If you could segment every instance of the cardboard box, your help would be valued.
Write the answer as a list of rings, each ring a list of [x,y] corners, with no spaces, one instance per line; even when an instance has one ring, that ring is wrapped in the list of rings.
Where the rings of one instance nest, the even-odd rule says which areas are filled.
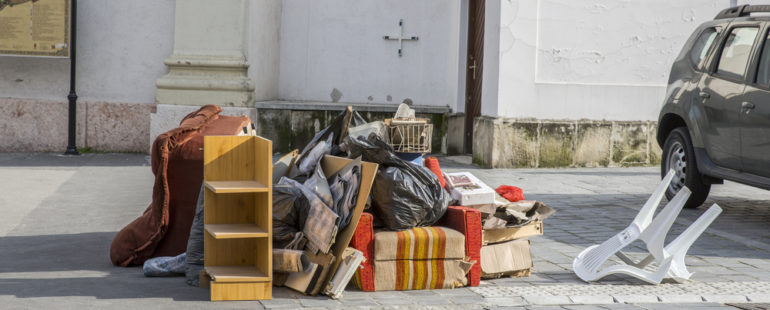
[[[480,263],[482,273],[481,277],[486,279],[491,278],[497,278],[505,276],[528,274],[526,271],[533,267],[529,240],[525,239],[517,239],[507,242],[483,246],[482,245]]]
[[[320,253],[316,255],[309,253],[310,260],[318,266],[314,272],[313,280],[305,282],[298,281],[294,283],[305,283],[306,287],[295,285],[294,289],[309,295],[316,295],[325,287],[335,273],[341,261],[334,258],[342,256],[343,252],[348,246],[352,238],[365,206],[379,165],[369,162],[361,161],[361,181],[357,198],[350,222],[346,227],[337,233],[334,244],[331,248],[330,252],[326,254]],[[321,161],[322,168],[327,177],[328,177],[340,170],[352,160],[340,157],[326,155]]]
[[[526,238],[532,236],[543,235],[543,221],[533,221],[526,225],[518,227],[507,227],[502,229],[484,230],[482,232],[482,244],[484,245],[504,242],[516,239]]]
[[[460,172],[456,173],[448,173],[444,175],[447,182],[447,187],[449,190],[453,199],[458,201],[460,205],[468,206],[473,205],[494,204],[495,200],[495,191],[469,172]]]

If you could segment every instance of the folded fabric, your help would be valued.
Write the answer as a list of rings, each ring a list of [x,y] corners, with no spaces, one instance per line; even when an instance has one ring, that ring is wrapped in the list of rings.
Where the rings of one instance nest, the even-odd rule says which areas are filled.
[[[332,207],[340,218],[337,230],[341,230],[349,224],[352,214],[352,210],[355,206],[358,195],[359,187],[361,180],[361,158],[359,157],[349,163],[329,178],[331,194],[334,202]]]
[[[143,265],[143,272],[146,277],[157,277],[180,276],[185,274],[185,268],[186,252],[174,257],[169,256],[157,257],[146,260]]]
[[[289,185],[300,189],[308,200],[310,207],[307,218],[302,231],[309,242],[308,246],[315,253],[319,251],[327,254],[336,235],[337,229],[337,225],[339,217],[329,208],[321,200],[314,192],[308,189],[303,185],[296,181],[282,176],[279,184]]]
[[[310,261],[305,252],[300,250],[280,249],[273,249],[273,270],[279,272],[302,272],[308,268]]]
[[[204,185],[201,185],[201,188],[199,192],[193,223],[191,226],[186,252],[185,267],[186,283],[189,285],[198,287],[200,283],[199,280],[200,271],[204,268]]]

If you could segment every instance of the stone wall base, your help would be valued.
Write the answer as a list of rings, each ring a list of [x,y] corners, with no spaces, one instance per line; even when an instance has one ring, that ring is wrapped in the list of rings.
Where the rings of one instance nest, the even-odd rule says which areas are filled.
[[[646,121],[593,121],[589,120],[571,121],[564,121],[479,117],[474,122],[473,162],[482,166],[490,168],[535,167],[609,167],[655,165],[660,164],[661,150],[655,139],[657,127],[656,122]],[[449,151],[457,150],[462,141],[458,142],[450,140]],[[448,123],[453,124],[461,123],[456,119],[463,116],[450,116]],[[456,131],[449,128],[450,133]]]
[[[0,152],[65,152],[68,140],[68,101],[30,99],[0,98]],[[146,137],[149,133],[150,121],[149,116],[155,105],[144,103],[126,103],[78,101],[77,112],[77,131],[76,144],[78,148],[90,148],[94,150],[112,152],[145,152],[149,148]]]
[[[329,126],[336,116],[343,112],[337,109],[311,110],[277,109],[257,109],[257,133],[261,136],[273,140],[273,152],[283,154],[295,149],[302,150],[320,130]],[[446,114],[427,114],[417,113],[416,117],[429,118],[434,125],[432,143],[432,153],[446,153]],[[392,112],[358,111],[367,121],[377,121],[392,117],[395,111],[395,106]]]

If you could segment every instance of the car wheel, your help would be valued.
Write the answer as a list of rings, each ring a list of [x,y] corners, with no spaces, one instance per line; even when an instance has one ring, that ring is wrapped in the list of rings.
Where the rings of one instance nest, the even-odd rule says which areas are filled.
[[[704,181],[702,175],[699,171],[695,160],[694,151],[690,137],[685,127],[680,127],[671,131],[668,136],[664,145],[661,166],[661,177],[664,177],[670,169],[674,170],[676,174],[672,180],[666,192],[666,196],[670,201],[682,187],[686,186],[693,192],[683,208],[696,208],[702,204],[706,199],[710,190],[711,184]]]

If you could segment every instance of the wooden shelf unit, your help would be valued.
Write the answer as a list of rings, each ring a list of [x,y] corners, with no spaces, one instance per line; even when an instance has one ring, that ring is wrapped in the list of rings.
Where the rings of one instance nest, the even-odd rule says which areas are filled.
[[[204,236],[204,268],[202,283],[208,283],[212,301],[225,300],[256,300],[271,299],[272,295],[272,141],[263,138],[252,136],[204,136],[204,223],[206,232]]]

